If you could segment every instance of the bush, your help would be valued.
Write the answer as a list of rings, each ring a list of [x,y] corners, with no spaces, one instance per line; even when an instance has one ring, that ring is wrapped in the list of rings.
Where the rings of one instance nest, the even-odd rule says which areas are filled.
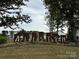
[[[7,42],[7,36],[0,34],[0,44],[3,44]]]

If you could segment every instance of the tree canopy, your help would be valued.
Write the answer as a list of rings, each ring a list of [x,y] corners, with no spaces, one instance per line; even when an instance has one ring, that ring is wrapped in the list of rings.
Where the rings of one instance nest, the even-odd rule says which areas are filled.
[[[26,15],[28,14],[24,15],[20,12],[23,12],[21,10],[21,6],[26,6],[26,3],[23,2],[27,1],[26,2],[29,0],[0,0],[0,27],[5,26],[3,27],[8,27],[13,28],[10,26],[14,25],[18,26],[17,22],[18,23],[19,22],[23,22],[30,23],[31,21],[30,16]],[[26,11],[27,11],[27,10],[26,9]]]
[[[66,25],[68,27],[68,33],[70,38],[69,39],[74,40],[76,38],[75,35],[76,35],[76,30],[79,28],[79,0],[44,0],[44,3],[47,9],[48,9],[49,14],[51,17],[50,16],[48,20],[51,21],[51,20],[53,21],[52,24],[54,24],[57,25],[57,28],[59,28],[62,27]],[[55,22],[55,23],[53,23],[53,22]],[[51,25],[51,24],[48,24]],[[50,23],[50,22],[49,22]]]

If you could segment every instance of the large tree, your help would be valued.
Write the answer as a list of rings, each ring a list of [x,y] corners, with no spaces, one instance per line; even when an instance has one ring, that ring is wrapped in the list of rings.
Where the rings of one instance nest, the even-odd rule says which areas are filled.
[[[26,15],[28,14],[24,15],[20,12],[22,12],[21,9],[22,11],[21,6],[26,6],[26,2],[25,4],[24,2],[29,0],[0,0],[0,27],[5,26],[3,27],[8,27],[13,28],[10,26],[14,25],[18,26],[18,22],[24,22],[29,23],[31,21],[30,16]]]
[[[45,0],[44,2],[47,9],[48,9],[48,13],[45,14],[47,14],[46,19],[48,20],[47,24],[49,25],[50,31],[54,31],[55,30],[56,32],[56,28],[58,33],[58,29],[61,28],[62,29],[61,32],[63,30],[62,27],[64,26],[64,22],[66,22],[60,19],[63,19],[59,9],[60,5],[59,7],[58,2],[54,1],[52,3],[52,0]],[[60,17],[60,15],[61,15],[61,16]]]
[[[54,24],[58,24],[57,27],[59,28],[64,26],[65,25],[69,26],[68,27],[68,38],[72,41],[76,41],[76,31],[78,27],[79,29],[79,0],[44,0],[45,5],[49,12],[50,17],[51,16],[49,20],[51,20],[51,19],[57,22]]]

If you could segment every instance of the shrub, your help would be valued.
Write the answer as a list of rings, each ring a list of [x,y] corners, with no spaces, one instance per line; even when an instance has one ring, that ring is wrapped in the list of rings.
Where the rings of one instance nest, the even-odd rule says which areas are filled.
[[[0,34],[0,44],[3,44],[7,42],[7,36]]]

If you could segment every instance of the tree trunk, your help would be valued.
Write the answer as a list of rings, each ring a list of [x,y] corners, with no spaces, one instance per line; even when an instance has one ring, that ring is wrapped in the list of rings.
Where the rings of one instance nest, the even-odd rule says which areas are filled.
[[[68,39],[72,42],[77,42],[76,37],[76,31],[77,31],[75,27],[75,25],[72,21],[70,24],[70,26],[68,30]]]

